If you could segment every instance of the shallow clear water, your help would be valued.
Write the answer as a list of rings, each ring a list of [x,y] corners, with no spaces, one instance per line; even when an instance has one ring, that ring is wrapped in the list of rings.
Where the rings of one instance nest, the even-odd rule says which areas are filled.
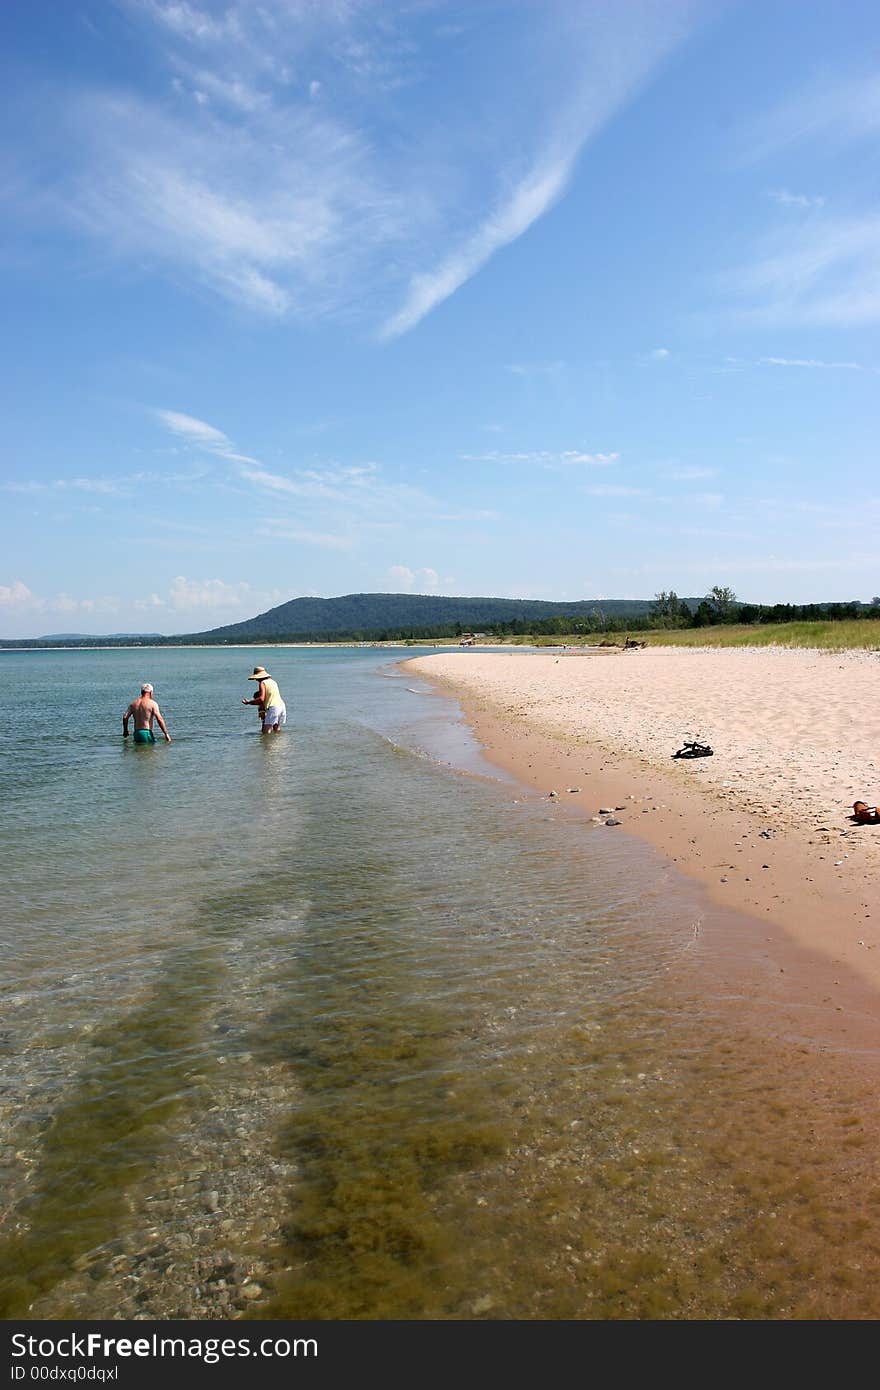
[[[0,1236],[0,1286],[5,1316],[527,1317],[861,1315],[872,1294],[832,1282],[821,1223],[836,1220],[850,1251],[865,1200],[840,1202],[860,1181],[872,1110],[856,1082],[803,1080],[812,1115],[793,1105],[787,1043],[769,1065],[760,1037],[732,1034],[729,1010],[698,990],[692,962],[705,909],[697,893],[649,851],[530,796],[486,765],[454,706],[396,667],[404,653],[371,649],[163,650],[0,654],[2,821],[7,911],[1,938],[0,1100],[7,1201]],[[145,679],[152,681],[174,742],[138,749],[121,739],[121,712]],[[246,673],[264,659],[288,701],[285,734],[261,739]],[[785,1255],[763,1230],[785,1210]],[[46,715],[36,728],[28,710],[34,698]],[[837,1124],[851,1142],[841,1158]]]

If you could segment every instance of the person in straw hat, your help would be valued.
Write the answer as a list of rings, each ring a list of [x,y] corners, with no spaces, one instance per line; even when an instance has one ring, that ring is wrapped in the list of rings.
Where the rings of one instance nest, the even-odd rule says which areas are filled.
[[[262,666],[255,666],[254,671],[247,679],[258,681],[256,696],[251,699],[242,699],[242,704],[258,706],[262,714],[261,734],[278,733],[286,720],[286,707],[277,683]]]

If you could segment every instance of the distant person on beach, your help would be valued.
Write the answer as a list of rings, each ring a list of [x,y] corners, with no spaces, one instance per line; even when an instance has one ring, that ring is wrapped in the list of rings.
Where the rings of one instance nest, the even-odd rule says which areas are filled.
[[[864,801],[856,801],[853,805],[853,819],[860,824],[880,824],[880,812],[877,807],[868,806]]]
[[[129,705],[123,716],[123,737],[127,739],[129,720],[133,720],[134,727],[133,742],[137,744],[152,744],[156,741],[153,729],[154,723],[158,725],[164,736],[166,743],[170,743],[171,739],[158,705],[153,698],[153,685],[145,682],[141,688],[141,695]]]
[[[271,732],[278,733],[282,725],[286,723],[286,705],[281,696],[278,684],[262,666],[256,666],[252,674],[248,679],[259,681],[255,697],[251,699],[242,699],[242,704],[257,706],[261,713],[261,734],[267,734]]]

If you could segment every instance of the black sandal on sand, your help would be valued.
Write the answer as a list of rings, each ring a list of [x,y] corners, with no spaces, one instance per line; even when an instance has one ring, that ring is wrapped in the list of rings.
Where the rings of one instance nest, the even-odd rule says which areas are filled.
[[[713,755],[713,749],[707,745],[694,742],[686,742],[683,747],[672,755],[675,758],[693,758]]]

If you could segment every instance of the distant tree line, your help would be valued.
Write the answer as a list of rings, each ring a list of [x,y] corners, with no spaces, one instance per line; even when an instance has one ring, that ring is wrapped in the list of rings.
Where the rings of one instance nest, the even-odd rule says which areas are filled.
[[[880,616],[880,597],[873,597],[869,605],[859,601],[810,604],[756,604],[741,602],[730,587],[715,586],[695,607],[680,600],[674,590],[657,592],[645,624],[647,628],[694,628],[722,624],[759,625],[809,621],[854,620]]]
[[[869,605],[859,601],[810,604],[781,604],[765,605],[741,602],[730,587],[716,586],[698,602],[680,600],[674,590],[658,592],[646,615],[605,614],[599,606],[592,614],[567,617],[562,615],[540,620],[519,620],[490,623],[484,631],[493,637],[516,636],[554,636],[695,628],[726,624],[760,625],[808,621],[847,620],[880,617],[880,596],[873,597]]]

